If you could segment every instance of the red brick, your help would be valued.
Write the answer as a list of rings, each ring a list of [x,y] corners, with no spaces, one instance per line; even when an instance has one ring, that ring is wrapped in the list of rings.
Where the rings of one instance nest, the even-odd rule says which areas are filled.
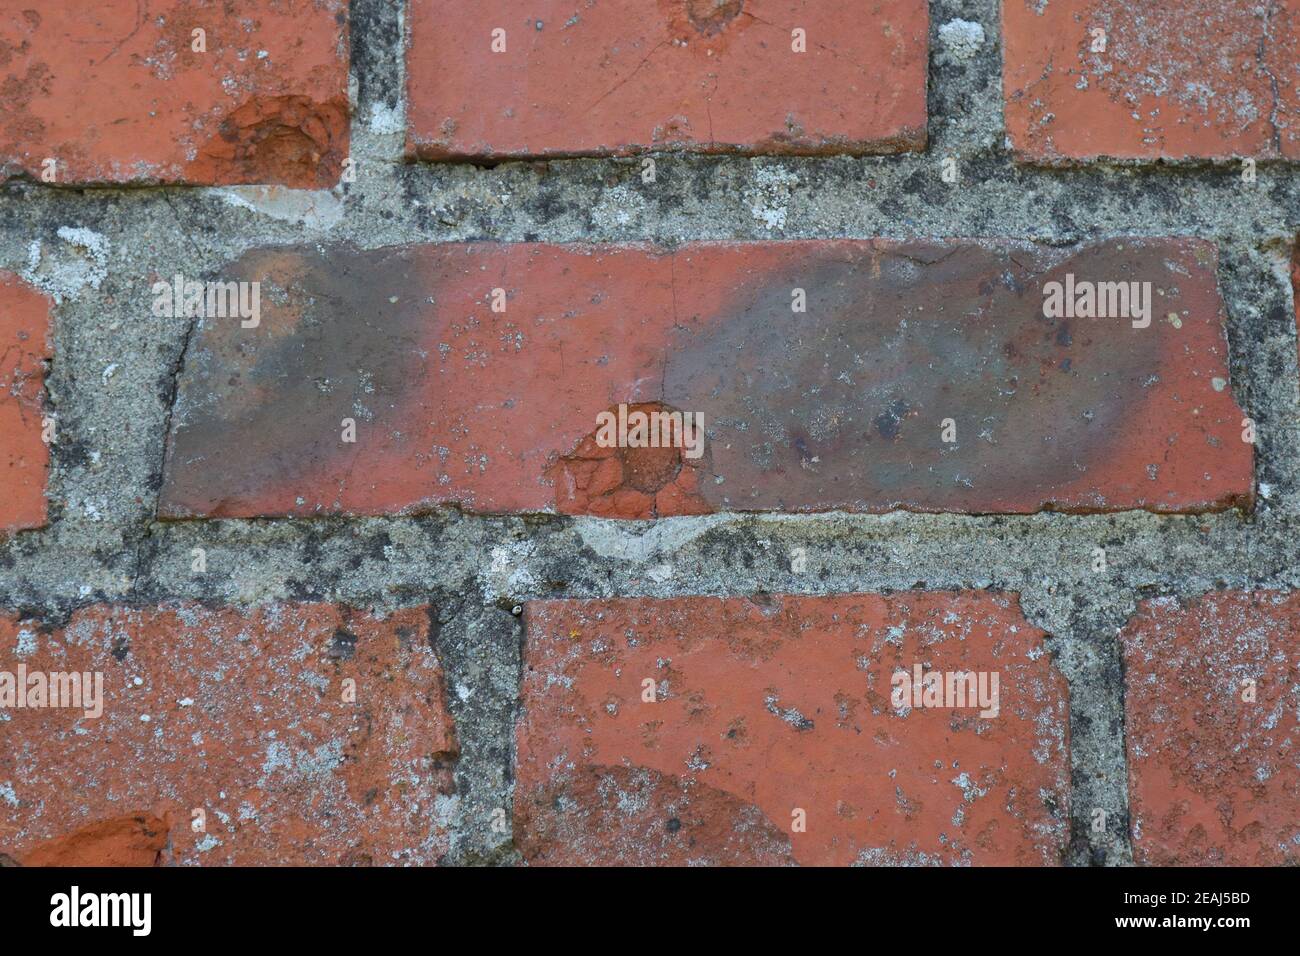
[[[91,5],[59,0],[31,4],[0,22],[0,76],[7,108],[0,116],[0,170],[40,177],[46,157],[56,159],[58,183],[154,182],[208,184],[267,183],[306,188],[325,188],[337,182],[348,148],[347,51],[347,0],[235,0],[198,4],[185,0],[105,0]],[[206,53],[192,50],[195,29],[205,30]]]
[[[1296,741],[1297,700],[1300,696],[1300,594],[1217,592],[1186,602],[1170,597],[1146,600],[1121,633],[1126,671],[1126,715],[1131,817],[1135,860],[1150,865],[1293,865],[1300,862],[1300,750]],[[1255,681],[1254,702],[1243,700],[1246,679]]]
[[[146,813],[99,821],[41,845],[27,855],[22,866],[87,866],[146,867],[164,865],[168,859],[168,845],[170,827],[167,822]]]
[[[1300,49],[1300,5],[1293,0],[1148,0],[1142,3],[1103,0],[1010,0],[1003,5],[1005,119],[1010,140],[1020,158],[1051,163],[1100,158],[1151,159],[1300,158],[1300,91],[1295,63]],[[1093,29],[1105,30],[1106,52],[1093,52]]]
[[[878,153],[925,147],[928,8],[924,0],[878,0],[866,6],[789,0],[606,0],[598,4],[540,0],[523,9],[513,0],[480,0],[474,3],[412,0],[408,62],[408,151],[428,159],[621,154],[650,149],[761,153]],[[805,30],[806,53],[792,52],[792,30]],[[492,52],[493,30],[505,29],[506,51]]]
[[[913,593],[887,596],[637,599],[539,602],[527,604],[523,708],[517,724],[516,843],[532,864],[801,864],[904,863],[1042,865],[1059,863],[1068,832],[1067,687],[1045,653],[1042,632],[1024,620],[1014,597],[980,593]],[[998,716],[980,717],[975,709],[895,708],[890,677],[919,663],[930,671],[999,672]],[[792,832],[795,808],[806,813],[806,832]],[[643,701],[643,680],[655,681],[656,701]]]
[[[63,629],[40,628],[33,622],[0,617],[0,671],[102,672],[103,716],[87,717],[81,709],[6,709],[0,761],[0,852],[27,864],[246,864],[433,863],[448,847],[440,795],[450,793],[450,760],[457,749],[452,720],[445,708],[442,671],[431,645],[428,607],[399,611],[385,618],[324,604],[286,604],[246,610],[209,608],[189,603],[139,609],[97,606],[78,611]],[[206,811],[206,832],[194,832],[193,809]],[[344,702],[344,680],[355,680],[355,702]]]
[[[43,526],[47,518],[46,485],[49,468],[49,449],[42,436],[44,412],[44,362],[51,358],[51,302],[47,297],[21,282],[12,274],[0,272],[0,533]]]
[[[203,319],[180,377],[159,513],[169,517],[391,513],[451,504],[480,512],[554,511],[632,517],[719,511],[920,510],[962,512],[1105,511],[1138,508],[1169,512],[1217,509],[1252,500],[1252,446],[1241,440],[1241,414],[1230,394],[1214,246],[1193,240],[1133,240],[1062,250],[1024,244],[857,241],[699,244],[668,253],[647,247],[451,244],[359,252],[351,247],[254,251],[232,266],[224,277],[263,282],[261,325],[247,330],[235,319]],[[703,415],[708,437],[702,458],[594,446],[598,414],[624,403],[659,403]],[[1043,285],[1071,273],[1091,281],[1151,281],[1151,326],[1139,329],[1126,319],[1045,319]],[[792,313],[793,288],[806,289],[808,312]],[[506,290],[506,312],[491,311],[493,288]],[[956,443],[942,442],[943,419],[956,421]],[[342,442],[345,417],[356,421],[357,442]]]

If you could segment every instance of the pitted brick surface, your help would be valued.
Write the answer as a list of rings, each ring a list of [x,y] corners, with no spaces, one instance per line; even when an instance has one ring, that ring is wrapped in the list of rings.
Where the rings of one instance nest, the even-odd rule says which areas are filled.
[[[47,511],[46,484],[49,466],[49,448],[43,436],[45,430],[43,400],[44,363],[52,357],[50,334],[50,299],[14,275],[0,272],[0,487],[0,533],[45,525]]]
[[[1253,454],[1230,391],[1213,245],[1189,240],[1116,240],[1065,251],[1010,243],[813,242],[692,245],[671,253],[640,246],[448,245],[375,250],[271,250],[249,253],[232,272],[267,288],[260,328],[245,328],[235,319],[203,318],[181,375],[162,495],[162,513],[171,517],[390,513],[452,503],[480,512],[558,511],[632,518],[717,511],[929,511],[1026,513],[1040,510],[1197,512],[1250,502]],[[695,459],[683,449],[598,449],[598,416],[622,405],[702,414],[707,441]],[[1045,318],[1045,288],[1075,275],[1082,282],[1150,283],[1147,327],[1130,318]]]
[[[66,627],[52,628],[19,617],[0,620],[0,665],[7,672],[102,674],[102,714],[75,707],[7,708],[0,762],[0,851],[26,864],[130,865],[175,864],[432,864],[447,850],[446,798],[458,743],[445,703],[442,668],[432,648],[428,609],[410,608],[385,617],[324,604],[278,604],[243,611],[180,603],[153,608],[94,606],[75,613]],[[194,810],[205,812],[204,829],[196,828]]]
[[[804,0],[606,0],[578,5],[550,0],[523,9],[511,0],[484,0],[470,4],[444,0],[414,0],[407,62],[409,109],[408,150],[424,158],[490,158],[621,154],[649,150],[767,153],[868,153],[918,149],[925,145],[928,6],[921,0],[881,0],[865,5],[815,3]]]
[[[1222,591],[1188,601],[1162,597],[1144,602],[1122,633],[1126,671],[1126,716],[1135,859],[1144,864],[1279,866],[1300,861],[1300,827],[1294,809],[1300,799],[1300,758],[1296,739],[1300,684],[1300,600],[1294,594]]]
[[[91,4],[64,2],[23,4],[14,0],[0,24],[0,77],[7,109],[0,117],[0,169],[50,181],[69,184],[159,182],[205,184],[268,183],[304,188],[327,187],[337,182],[348,151],[347,52],[347,0],[228,0],[222,3],[192,3],[185,0],[106,0]]]
[[[0,686],[21,665],[98,664],[113,681],[102,720],[0,707],[0,866],[53,864],[674,862],[1069,863],[1294,862],[1287,657],[1300,560],[1294,271],[1300,180],[1294,173],[1294,9],[1290,0],[1219,4],[969,0],[853,5],[770,0],[518,6],[397,0],[19,1],[0,23],[0,464],[0,580]],[[979,665],[1033,628],[1013,658],[1042,680],[1045,719],[1031,729],[954,712],[895,715],[867,682],[917,647],[939,666]],[[1042,316],[1042,283],[1072,273],[1084,280],[1152,279],[1152,327]],[[262,278],[262,327],[150,308],[151,285],[179,276],[202,283]],[[707,414],[703,454],[601,444],[596,418],[619,411]],[[604,710],[610,650],[669,677],[663,700]],[[876,733],[849,740],[839,708],[861,698],[852,719],[916,743],[891,790]],[[706,706],[742,713],[778,760],[740,748]],[[571,768],[534,761],[578,740],[605,761]],[[808,53],[794,55],[776,10],[808,17]],[[493,55],[476,15],[504,15],[509,52]],[[346,676],[389,692],[346,705],[333,691]],[[652,731],[627,722],[643,706],[677,714]],[[522,653],[567,679],[540,687]],[[1240,676],[1257,676],[1259,712],[1240,698]],[[878,628],[908,607],[908,640]],[[1088,50],[1093,17],[1107,30],[1107,51]],[[955,442],[942,442],[940,408],[954,408]],[[840,652],[869,645],[868,671]],[[794,789],[809,828],[792,831]],[[189,47],[201,19],[207,55]],[[925,765],[930,751],[963,767]]]
[[[527,607],[515,810],[521,853],[532,864],[1051,864],[1059,862],[1066,835],[1068,756],[1065,683],[1052,668],[1039,631],[1022,618],[1014,598],[989,594],[913,593],[883,596],[640,599],[536,602]],[[918,664],[928,672],[999,672],[998,713],[983,717],[977,708],[895,706],[891,676]]]
[[[1154,159],[1300,158],[1300,93],[1297,89],[1297,52],[1300,48],[1300,4],[1290,0],[1257,3],[1244,0],[1150,0],[1140,3],[1106,0],[1006,0],[1004,12],[1006,123],[1013,147],[1022,158],[1053,163],[1103,158]]]

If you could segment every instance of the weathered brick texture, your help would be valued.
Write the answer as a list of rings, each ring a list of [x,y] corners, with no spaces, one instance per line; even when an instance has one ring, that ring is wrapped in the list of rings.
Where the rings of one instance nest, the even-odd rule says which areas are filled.
[[[1115,0],[1006,0],[1003,6],[1005,115],[1008,135],[1016,152],[1026,160],[1060,162],[1105,158],[1150,159],[1300,158],[1300,93],[1297,54],[1300,49],[1300,5],[1290,0],[1257,3],[1246,0],[1148,0],[1138,3]]]
[[[642,246],[447,244],[368,251],[283,249],[252,252],[233,266],[230,276],[264,283],[261,326],[245,329],[237,319],[202,319],[181,377],[160,509],[168,517],[387,513],[453,503],[480,512],[554,511],[633,517],[724,511],[870,511],[1033,512],[1038,510],[1199,512],[1250,502],[1253,455],[1229,386],[1214,246],[1193,240],[1116,240],[1063,250],[1016,243],[867,241],[697,244],[669,253]],[[684,448],[599,447],[598,416],[624,404],[702,414],[707,440],[695,458]],[[1149,326],[1124,318],[1044,318],[1044,288],[1073,276],[1089,282],[1149,283]],[[346,441],[344,420],[355,422],[355,442]]]
[[[1054,864],[1066,841],[1068,759],[1066,686],[1045,652],[1042,632],[1023,620],[1015,598],[990,593],[915,593],[888,596],[635,599],[537,602],[527,605],[522,710],[517,727],[516,840],[526,861],[535,864]],[[997,716],[980,716],[978,708],[894,706],[892,675],[921,664],[927,672],[999,672]],[[807,829],[795,826],[801,810]]]
[[[1216,592],[1186,602],[1170,597],[1146,600],[1121,634],[1126,672],[1126,722],[1134,856],[1139,863],[1158,865],[1279,865],[1300,863],[1300,748],[1296,740],[1300,687],[1300,594],[1273,592]]]
[[[65,627],[52,628],[24,618],[0,618],[0,670],[52,673],[103,673],[102,716],[86,716],[85,708],[6,709],[0,760],[0,853],[27,864],[429,864],[446,852],[452,762],[458,744],[445,706],[442,668],[431,646],[429,609],[413,608],[382,617],[325,604],[279,604],[241,611],[180,603],[144,609],[95,605],[75,612]],[[195,809],[207,815],[202,833],[195,828]]]
[[[454,865],[1300,866],[1300,467],[1296,385],[1300,316],[1300,0],[40,0],[0,0],[0,866]]]
[[[0,533],[43,526],[47,518],[46,485],[49,466],[49,448],[44,438],[44,362],[51,358],[50,299],[11,274],[0,272]]]
[[[490,158],[621,154],[649,149],[768,153],[867,153],[919,149],[925,144],[928,5],[924,0],[880,0],[868,5],[812,3],[801,0],[616,0],[578,5],[560,0],[544,0],[524,9],[512,0],[412,0],[408,59],[409,151],[424,158]]]
[[[0,22],[0,77],[6,108],[0,115],[0,172],[23,172],[43,180],[69,184],[147,182],[210,184],[264,183],[316,189],[336,183],[348,151],[347,0],[238,0],[199,4],[181,0],[152,0],[148,4],[111,0],[101,3],[10,3]]]

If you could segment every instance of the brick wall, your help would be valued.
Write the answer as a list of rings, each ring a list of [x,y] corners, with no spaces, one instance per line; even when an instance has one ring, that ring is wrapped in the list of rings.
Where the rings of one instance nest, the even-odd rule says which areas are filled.
[[[1300,706],[1300,454],[1297,445],[1298,5],[1290,0],[1125,4],[1104,0],[886,0],[866,7],[799,0],[618,0],[582,5],[426,0],[239,0],[219,6],[152,0],[146,4],[35,3],[0,22],[0,217],[0,862],[35,864],[1275,864],[1300,862],[1300,761],[1293,743]],[[638,422],[663,424],[662,443],[638,438]]]

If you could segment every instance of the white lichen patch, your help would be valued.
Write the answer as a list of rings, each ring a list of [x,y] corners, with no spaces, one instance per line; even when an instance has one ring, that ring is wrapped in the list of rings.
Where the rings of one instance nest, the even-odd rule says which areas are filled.
[[[983,27],[978,23],[957,18],[941,25],[939,29],[939,38],[947,59],[952,62],[965,62],[973,58],[983,46],[986,38]]]
[[[781,231],[785,229],[793,189],[799,185],[799,179],[795,174],[782,167],[760,166],[755,170],[754,184],[746,188],[744,196],[754,219],[762,223],[768,231]]]
[[[105,237],[86,228],[62,226],[56,232],[62,244],[48,248],[39,240],[34,240],[29,244],[27,262],[21,274],[26,281],[50,295],[59,304],[78,296],[86,286],[97,290],[106,276],[110,245]]]

